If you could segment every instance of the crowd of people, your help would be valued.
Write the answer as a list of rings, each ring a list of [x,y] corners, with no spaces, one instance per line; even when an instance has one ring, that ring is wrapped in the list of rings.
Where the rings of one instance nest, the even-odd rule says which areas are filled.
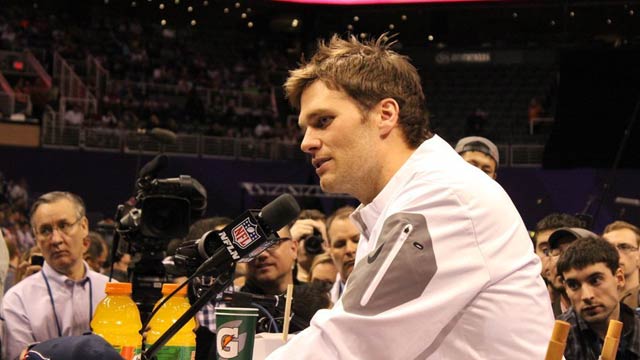
[[[3,209],[1,226],[8,265],[6,272],[3,276],[5,297],[2,304],[4,324],[3,347],[7,359],[13,359],[33,341],[43,341],[60,336],[79,335],[88,330],[91,317],[84,314],[87,307],[94,309],[102,298],[109,267],[110,244],[99,234],[89,230],[84,202],[75,195],[63,192],[48,193],[35,200],[29,198],[29,189],[26,180],[14,181],[3,178],[0,205]],[[637,329],[640,311],[640,228],[623,221],[616,221],[607,226],[601,236],[586,229],[582,220],[572,215],[553,213],[537,223],[532,235],[533,250],[542,263],[540,274],[546,285],[549,304],[556,318],[568,321],[573,327],[566,352],[567,359],[584,359],[600,352],[609,319],[621,319],[627,329]],[[288,285],[292,283],[302,304],[297,304],[297,312],[304,315],[306,322],[292,330],[301,332],[318,310],[330,308],[338,302],[354,269],[361,230],[351,219],[356,209],[347,205],[327,215],[316,209],[304,209],[297,219],[278,232],[281,240],[248,263],[237,263],[233,284],[227,291],[276,296],[284,294]],[[480,137],[469,137],[460,140],[454,148],[462,159],[485,173],[488,179],[496,180],[499,161],[498,149],[490,140]],[[196,359],[205,359],[215,353],[215,325],[214,308],[223,304],[221,295],[198,313]],[[199,238],[211,229],[221,229],[233,220],[227,218],[216,217],[199,220],[193,224],[186,240]],[[131,255],[118,254],[114,264],[114,280],[128,282],[131,275]],[[624,333],[619,352],[621,358],[632,358],[640,353],[635,337],[637,332],[629,330]],[[195,301],[205,282],[199,280],[191,288],[191,300]],[[42,296],[32,297],[37,288],[45,291]],[[49,302],[55,305],[49,312]],[[52,295],[47,295],[47,284]]]
[[[141,128],[162,127],[177,132],[220,136],[277,139],[285,141],[299,140],[300,134],[296,127],[286,121],[289,110],[284,101],[280,87],[287,69],[297,60],[278,47],[252,37],[242,41],[229,41],[222,37],[213,43],[208,35],[187,29],[169,29],[133,18],[129,19],[111,15],[100,16],[100,21],[83,24],[82,19],[71,21],[68,14],[51,14],[33,9],[9,8],[5,16],[0,16],[1,48],[9,50],[34,49],[42,50],[47,55],[40,59],[49,71],[53,71],[51,60],[56,53],[66,60],[80,77],[88,76],[84,81],[92,93],[99,95],[97,107],[88,106],[85,100],[70,99],[62,118],[66,125],[105,129],[134,130]],[[26,94],[44,94],[38,102],[39,116],[47,103],[57,110],[60,91],[56,82],[48,90],[38,81],[39,86],[30,86]],[[110,82],[96,86],[87,72],[86,57],[91,56],[96,65],[108,71]]]

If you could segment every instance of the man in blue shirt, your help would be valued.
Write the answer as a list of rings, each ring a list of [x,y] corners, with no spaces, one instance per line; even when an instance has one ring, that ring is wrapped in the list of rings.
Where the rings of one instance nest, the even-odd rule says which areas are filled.
[[[81,197],[67,192],[51,192],[41,196],[34,204],[31,211],[31,224],[39,247],[45,260],[42,271],[33,274],[11,288],[5,296],[2,306],[2,313],[4,320],[3,342],[4,359],[13,360],[18,358],[20,354],[29,344],[63,336],[80,335],[90,330],[90,323],[94,312],[98,304],[105,296],[105,286],[108,280],[107,276],[94,272],[83,260],[83,255],[89,245],[88,234],[88,221],[85,215],[85,207]]]

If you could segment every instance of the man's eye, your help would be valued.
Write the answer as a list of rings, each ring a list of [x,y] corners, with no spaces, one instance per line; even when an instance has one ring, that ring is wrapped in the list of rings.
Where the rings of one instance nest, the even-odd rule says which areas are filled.
[[[602,282],[602,278],[600,277],[594,277],[596,278],[592,278],[590,282],[592,286],[593,285],[596,286],[600,284]]]
[[[572,290],[576,290],[580,287],[576,284],[574,283],[570,283],[566,286],[570,289]]]
[[[319,117],[316,123],[316,127],[321,128],[328,126],[332,119],[333,118],[329,117],[325,116],[325,117]]]

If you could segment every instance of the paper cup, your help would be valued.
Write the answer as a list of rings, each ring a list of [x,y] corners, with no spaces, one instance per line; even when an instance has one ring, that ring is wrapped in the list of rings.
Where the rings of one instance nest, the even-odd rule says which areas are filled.
[[[240,308],[220,307],[215,309],[216,325],[216,351],[218,360],[252,360],[258,314],[258,309],[254,308]]]

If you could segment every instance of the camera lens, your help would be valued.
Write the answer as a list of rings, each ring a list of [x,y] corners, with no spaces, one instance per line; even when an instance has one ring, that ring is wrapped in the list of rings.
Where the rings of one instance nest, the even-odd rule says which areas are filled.
[[[312,255],[316,255],[321,254],[324,250],[322,246],[323,242],[321,234],[317,229],[314,229],[313,235],[311,235],[304,239],[304,247],[307,254]]]

